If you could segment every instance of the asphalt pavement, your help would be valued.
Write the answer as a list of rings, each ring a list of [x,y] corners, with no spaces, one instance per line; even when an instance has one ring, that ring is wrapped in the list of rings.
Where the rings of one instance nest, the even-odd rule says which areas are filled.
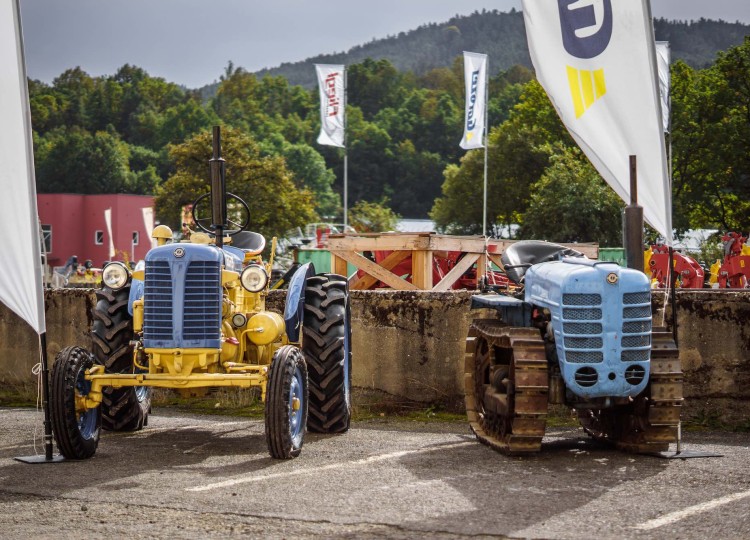
[[[300,457],[287,461],[272,460],[267,453],[262,420],[180,414],[170,410],[155,410],[146,429],[135,433],[105,433],[92,460],[29,465],[12,458],[42,452],[42,412],[26,409],[0,409],[0,536],[4,538],[77,538],[84,537],[187,538],[264,537],[273,538],[561,538],[639,538],[721,539],[750,538],[750,433],[685,433],[685,450],[723,454],[723,458],[669,459],[622,453],[588,439],[579,428],[550,429],[540,454],[524,458],[503,456],[475,441],[464,422],[417,422],[387,418],[355,423],[347,434],[333,436],[308,434]]]

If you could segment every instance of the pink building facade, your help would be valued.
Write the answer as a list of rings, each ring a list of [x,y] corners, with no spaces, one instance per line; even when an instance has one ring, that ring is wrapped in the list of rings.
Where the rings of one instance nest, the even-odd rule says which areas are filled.
[[[76,194],[37,194],[39,216],[44,234],[47,251],[47,261],[50,266],[63,266],[71,255],[77,255],[79,264],[91,259],[94,267],[101,267],[106,260],[122,260],[137,261],[144,258],[151,245],[150,232],[153,228],[153,196],[117,194],[88,195]],[[105,216],[107,210],[111,210],[111,234]]]

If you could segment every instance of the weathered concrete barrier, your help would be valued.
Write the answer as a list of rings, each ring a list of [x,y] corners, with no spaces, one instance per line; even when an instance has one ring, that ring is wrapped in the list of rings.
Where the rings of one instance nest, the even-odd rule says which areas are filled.
[[[353,385],[379,391],[395,397],[428,403],[441,402],[460,408],[463,400],[464,340],[470,321],[475,318],[493,317],[494,313],[488,310],[470,311],[469,305],[470,292],[418,292],[376,290],[352,292]],[[719,421],[732,425],[750,427],[750,293],[708,290],[677,292],[678,338],[685,379],[686,416],[712,423]],[[71,345],[91,346],[88,331],[91,324],[90,312],[95,302],[94,291],[81,289],[47,291],[46,304],[50,362],[61,348]],[[0,379],[4,382],[33,382],[32,368],[37,360],[37,336],[26,324],[0,304]],[[268,303],[270,309],[282,312],[285,292],[272,290]],[[653,301],[657,307],[663,304],[663,295],[656,294]],[[672,311],[667,307],[667,323]]]

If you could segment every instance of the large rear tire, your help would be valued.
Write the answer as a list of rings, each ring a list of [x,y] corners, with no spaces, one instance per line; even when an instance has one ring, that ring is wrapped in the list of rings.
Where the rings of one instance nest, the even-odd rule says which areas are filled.
[[[274,356],[268,375],[265,414],[265,428],[267,444],[270,455],[277,459],[288,459],[298,456],[302,448],[307,420],[308,404],[308,382],[305,358],[297,347],[287,345],[279,349]]]
[[[129,285],[122,289],[115,291],[105,285],[97,293],[97,303],[93,311],[94,324],[91,333],[94,354],[96,361],[105,366],[106,373],[134,373],[133,350],[130,344],[134,337],[132,318],[128,311],[128,302],[130,290]],[[114,431],[136,431],[146,425],[151,406],[152,389],[145,387],[128,387],[120,388],[104,387],[103,392],[103,399],[101,407],[103,429]]]
[[[308,367],[310,400],[309,405],[308,430],[312,432],[325,433],[343,433],[349,429],[351,416],[351,318],[347,279],[342,276],[331,274],[320,274],[306,279],[303,333],[303,350]]]
[[[93,366],[94,360],[87,351],[79,347],[68,347],[58,353],[52,370],[50,399],[51,421],[54,435],[59,451],[65,458],[79,460],[92,457],[96,451],[99,442],[101,423],[100,407],[85,409],[82,404],[82,399],[89,394],[91,383],[85,380],[85,371]]]

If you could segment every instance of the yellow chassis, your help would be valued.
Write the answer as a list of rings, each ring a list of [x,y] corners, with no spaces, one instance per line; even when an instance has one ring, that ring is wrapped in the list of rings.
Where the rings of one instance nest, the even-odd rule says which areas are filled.
[[[101,404],[103,397],[102,389],[106,387],[120,388],[141,386],[162,388],[181,389],[220,387],[261,388],[261,399],[265,402],[268,365],[248,364],[225,362],[220,372],[192,372],[194,366],[200,369],[213,368],[218,370],[218,365],[215,361],[221,355],[221,350],[192,350],[169,349],[159,350],[156,355],[162,368],[166,368],[168,372],[157,372],[126,374],[105,373],[104,365],[95,365],[86,372],[85,379],[91,382],[91,388],[85,397],[76,393],[77,410],[85,410],[97,407]],[[159,369],[156,365],[149,369]]]

